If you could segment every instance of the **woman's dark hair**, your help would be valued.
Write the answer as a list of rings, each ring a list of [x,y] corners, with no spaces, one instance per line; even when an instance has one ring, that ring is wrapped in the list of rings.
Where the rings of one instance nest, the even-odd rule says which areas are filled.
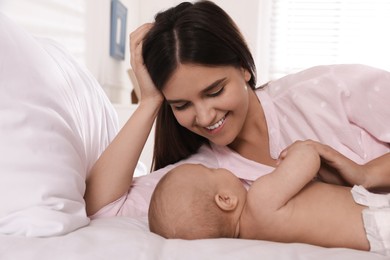
[[[237,26],[225,11],[212,2],[208,1],[199,1],[194,3],[184,2],[156,15],[154,25],[145,37],[143,44],[143,56],[146,67],[154,83],[159,90],[163,89],[166,83],[180,64],[195,64],[212,67],[221,66],[231,66],[248,70],[252,77],[248,83],[251,88],[255,90],[256,80],[256,70],[254,60],[246,43]],[[155,142],[153,160],[153,166],[155,170],[176,162],[189,156],[197,151],[202,144],[209,144],[207,139],[194,133],[183,127],[178,123],[169,104],[164,101],[157,117],[155,132]]]

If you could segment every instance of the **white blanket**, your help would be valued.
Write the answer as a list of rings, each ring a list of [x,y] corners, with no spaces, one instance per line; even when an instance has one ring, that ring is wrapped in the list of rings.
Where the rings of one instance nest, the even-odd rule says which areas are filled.
[[[188,260],[211,259],[222,259],[227,260],[232,259],[299,260],[318,260],[322,259],[331,260],[384,260],[389,258],[377,254],[349,249],[337,248],[328,249],[304,244],[286,244],[263,241],[232,239],[217,239],[188,241],[184,240],[167,240],[149,232],[144,221],[127,218],[110,218],[93,220],[89,225],[63,236],[44,238],[31,238],[0,235],[0,260],[17,260],[21,259],[36,260],[66,260],[86,260],[109,259],[113,260],[130,259],[144,260],[165,259],[184,259]]]

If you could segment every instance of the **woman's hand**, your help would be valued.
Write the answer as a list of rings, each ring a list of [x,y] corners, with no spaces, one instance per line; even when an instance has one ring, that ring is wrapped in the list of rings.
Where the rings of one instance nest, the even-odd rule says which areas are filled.
[[[366,186],[366,181],[367,171],[364,165],[359,165],[331,147],[327,145],[322,144],[318,142],[313,143],[321,157],[321,168],[319,172],[319,178],[323,181],[329,183],[341,185],[359,185]]]
[[[325,182],[334,184],[351,186],[354,185],[360,185],[370,190],[390,192],[390,152],[361,165],[351,160],[331,147],[314,141],[309,141],[319,154],[321,158],[321,167],[319,173],[319,179]]]
[[[150,101],[155,102],[159,105],[163,102],[163,96],[161,92],[157,90],[145,66],[142,54],[142,50],[143,40],[145,36],[153,26],[153,23],[147,23],[142,25],[130,34],[130,41],[131,65],[139,86],[141,95],[140,100],[141,103],[146,100]]]
[[[319,179],[327,183],[348,186],[357,185],[361,185],[368,189],[378,185],[372,183],[373,179],[372,164],[377,165],[375,160],[364,165],[358,164],[346,157],[342,154],[336,150],[329,146],[315,141],[310,141],[315,148],[319,154],[321,158],[321,167],[319,173]]]
[[[335,170],[337,175],[344,180],[350,185],[362,185],[365,189],[389,192],[390,190],[390,153],[385,154],[366,163],[367,164],[360,165],[347,158],[340,153],[328,146],[324,145],[319,145],[318,148],[322,161],[327,167]],[[329,172],[324,171],[327,175]],[[334,177],[335,173],[333,173]]]
[[[319,170],[317,178],[322,181],[328,183],[347,186],[356,184],[359,185],[364,185],[366,181],[365,179],[366,177],[365,168],[361,165],[357,164],[340,153],[329,146],[312,140],[307,140],[303,141],[297,141],[285,149],[281,154],[280,160],[286,156],[287,152],[293,148],[299,143],[307,145],[312,147],[321,158],[321,166]]]

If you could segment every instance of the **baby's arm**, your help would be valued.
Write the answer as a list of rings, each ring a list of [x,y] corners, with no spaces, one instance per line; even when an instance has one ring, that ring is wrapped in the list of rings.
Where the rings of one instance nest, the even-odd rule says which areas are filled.
[[[109,203],[114,201],[120,197],[128,191],[132,182],[133,174],[143,148],[154,122],[155,118],[163,100],[161,93],[155,88],[151,80],[143,63],[142,56],[142,39],[152,25],[148,24],[142,26],[130,35],[131,56],[132,66],[140,86],[141,94],[141,99],[139,105],[131,117],[111,143],[102,154],[93,167],[86,182],[86,192],[84,197],[86,202],[87,215],[91,215],[97,212],[101,208]]]
[[[318,153],[313,145],[312,141],[297,141],[281,153],[280,158],[280,162],[276,169],[271,173],[261,177],[254,182],[248,192],[248,199],[247,203],[250,208],[259,208],[258,204],[262,205],[262,209],[266,208],[275,211],[281,208],[293,197],[308,183],[316,176],[320,166],[320,158]],[[251,201],[256,204],[251,205]],[[258,200],[261,199],[261,204]]]

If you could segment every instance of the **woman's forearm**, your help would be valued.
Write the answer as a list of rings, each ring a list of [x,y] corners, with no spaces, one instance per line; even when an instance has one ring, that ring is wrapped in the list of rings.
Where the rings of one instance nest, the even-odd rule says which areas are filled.
[[[365,180],[363,186],[368,189],[375,190],[383,190],[390,191],[390,153],[387,153],[367,163],[363,166],[365,169]]]
[[[129,190],[133,178],[133,174],[146,141],[148,137],[160,106],[159,102],[142,103],[140,104],[115,138],[102,154],[93,167],[86,182],[86,192],[84,197],[86,202],[87,214],[91,215],[95,213],[101,208],[111,202],[116,200]]]

